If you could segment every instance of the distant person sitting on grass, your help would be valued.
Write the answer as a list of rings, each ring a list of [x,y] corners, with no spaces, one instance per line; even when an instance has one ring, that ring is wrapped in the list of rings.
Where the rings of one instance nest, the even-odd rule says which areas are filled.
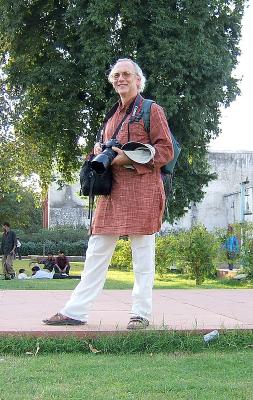
[[[64,273],[55,273],[54,271],[50,272],[40,269],[40,267],[37,263],[33,268],[32,266],[32,274],[31,279],[79,279],[82,277],[79,275],[70,276]]]
[[[28,279],[28,277],[26,273],[25,274],[25,269],[19,269],[18,279],[21,280]]]
[[[38,266],[37,264],[33,266],[31,270],[32,270],[32,274],[31,279],[53,279],[54,273],[53,271],[51,272],[43,270],[41,270],[39,264]]]
[[[69,261],[68,260],[63,251],[59,251],[59,254],[56,259],[55,271],[56,273],[65,274],[69,275],[70,267]]]
[[[48,253],[48,254],[47,258],[40,261],[39,264],[44,264],[43,270],[44,269],[45,269],[51,272],[55,269],[56,263],[55,259],[52,253]]]

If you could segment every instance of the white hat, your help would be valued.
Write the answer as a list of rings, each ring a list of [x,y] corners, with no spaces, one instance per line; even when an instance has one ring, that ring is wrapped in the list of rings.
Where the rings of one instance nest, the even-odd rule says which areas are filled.
[[[150,160],[154,158],[155,153],[155,149],[152,145],[148,144],[144,144],[139,142],[135,142],[131,141],[123,145],[122,148],[123,151],[127,156],[131,160],[141,164],[145,164],[149,162]]]

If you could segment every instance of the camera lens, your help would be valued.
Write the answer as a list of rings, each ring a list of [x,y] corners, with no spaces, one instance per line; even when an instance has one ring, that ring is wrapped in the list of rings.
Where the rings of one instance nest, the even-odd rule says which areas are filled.
[[[111,163],[107,155],[108,154],[102,153],[98,155],[91,161],[91,163],[92,169],[96,171],[99,175],[100,174],[104,173]]]
[[[106,169],[108,169],[111,164],[113,160],[117,155],[117,153],[113,150],[112,149],[113,145],[115,147],[121,147],[120,143],[116,140],[112,139],[105,143],[104,148],[105,148],[103,152],[99,154],[95,157],[93,159],[91,162],[92,169],[96,171],[99,175],[100,174],[104,173]]]

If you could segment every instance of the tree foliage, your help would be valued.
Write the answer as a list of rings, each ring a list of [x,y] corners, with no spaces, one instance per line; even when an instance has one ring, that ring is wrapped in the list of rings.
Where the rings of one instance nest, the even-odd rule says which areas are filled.
[[[211,138],[219,134],[220,105],[228,106],[238,93],[237,81],[231,74],[237,62],[241,23],[245,0],[149,0],[145,1],[89,0],[0,0],[1,12],[0,42],[2,57],[2,87],[4,94],[1,99],[1,106],[9,120],[14,126],[19,143],[28,143],[26,149],[32,148],[42,162],[35,166],[45,184],[49,182],[52,169],[55,165],[67,181],[80,164],[78,158],[83,150],[79,144],[79,139],[84,137],[87,151],[91,149],[97,129],[105,112],[115,100],[115,96],[106,78],[106,72],[111,64],[121,57],[131,57],[139,63],[148,79],[144,96],[155,100],[166,109],[172,130],[182,145],[182,152],[176,174],[174,193],[170,205],[170,218],[179,217],[184,213],[184,209],[191,201],[198,202],[203,196],[203,188],[214,177],[210,172],[206,158],[207,146]]]
[[[35,231],[42,228],[42,212],[41,207],[37,204],[35,195],[30,189],[22,186],[17,182],[12,181],[9,185],[9,192],[3,194],[0,198],[0,220],[2,224],[5,220],[9,222],[13,228],[18,229],[22,229],[31,232]]]

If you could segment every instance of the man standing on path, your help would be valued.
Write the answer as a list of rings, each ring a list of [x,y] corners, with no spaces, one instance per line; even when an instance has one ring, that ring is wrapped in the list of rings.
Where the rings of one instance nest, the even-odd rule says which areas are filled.
[[[3,225],[3,233],[1,245],[2,257],[2,261],[3,273],[6,280],[9,280],[15,278],[15,272],[13,268],[13,262],[15,254],[16,248],[17,240],[15,232],[10,229],[10,225],[8,222],[4,222]]]
[[[119,236],[128,236],[131,242],[134,278],[134,285],[132,294],[133,302],[130,320],[127,329],[143,329],[147,327],[151,318],[152,308],[152,291],[155,269],[155,233],[160,230],[165,202],[165,195],[160,171],[161,167],[173,159],[173,146],[166,118],[163,110],[158,104],[152,103],[150,118],[150,130],[149,135],[146,131],[142,120],[130,120],[136,115],[136,111],[141,108],[143,100],[139,93],[144,90],[145,78],[139,66],[130,59],[119,59],[111,69],[109,79],[120,98],[115,112],[104,126],[102,136],[103,143],[108,142],[117,131],[116,138],[121,145],[131,141],[152,145],[153,149],[153,155],[150,161],[143,163],[131,160],[119,147],[111,147],[117,154],[112,162],[113,184],[110,195],[99,197],[92,227],[92,234],[90,238],[86,255],[85,266],[81,281],[74,291],[70,299],[59,313],[43,321],[49,325],[81,325],[87,322],[89,311],[93,302],[102,289],[106,278],[107,270]],[[102,152],[101,143],[95,143],[94,154],[98,155]]]

